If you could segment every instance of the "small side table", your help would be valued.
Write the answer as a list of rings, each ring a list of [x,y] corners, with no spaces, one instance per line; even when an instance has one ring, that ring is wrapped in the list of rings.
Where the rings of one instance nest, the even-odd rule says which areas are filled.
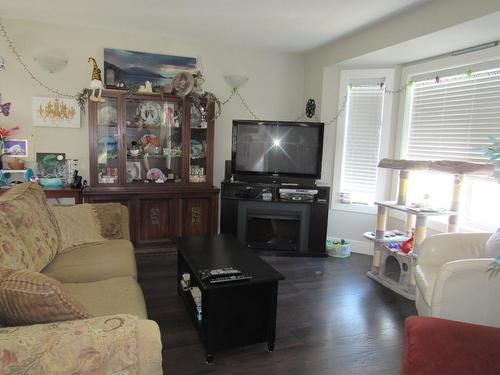
[[[63,186],[64,187],[50,188],[44,188],[45,193],[48,199],[72,198],[75,200],[75,204],[82,204],[83,200],[82,190],[74,188]],[[4,194],[4,193],[10,189],[0,189],[0,196]]]
[[[48,199],[72,198],[75,200],[75,204],[79,204],[83,203],[83,198],[82,189],[67,187],[60,187],[56,188],[44,188],[45,193]]]

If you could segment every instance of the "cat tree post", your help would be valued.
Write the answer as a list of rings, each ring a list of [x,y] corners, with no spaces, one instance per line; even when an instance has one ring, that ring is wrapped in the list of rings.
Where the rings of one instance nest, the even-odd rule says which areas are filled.
[[[399,173],[399,180],[398,195],[397,204],[400,205],[406,205],[407,195],[408,182],[409,172],[408,170],[400,170]]]
[[[375,235],[375,241],[380,240],[384,240],[387,220],[387,216],[388,210],[386,207],[378,205],[377,221],[377,225]],[[381,246],[374,246],[374,254],[372,264],[372,272],[377,273],[380,267],[381,255],[381,250],[382,252]]]
[[[414,254],[418,254],[418,248],[420,244],[424,241],[426,237],[427,221],[427,216],[421,215],[417,215],[416,217],[415,234],[415,238],[414,242],[413,249]]]
[[[454,211],[458,214],[449,216],[448,223],[448,232],[458,232],[458,224],[460,205],[460,199],[463,185],[464,175],[462,174],[456,174],[454,177],[454,182],[452,200],[450,210]]]

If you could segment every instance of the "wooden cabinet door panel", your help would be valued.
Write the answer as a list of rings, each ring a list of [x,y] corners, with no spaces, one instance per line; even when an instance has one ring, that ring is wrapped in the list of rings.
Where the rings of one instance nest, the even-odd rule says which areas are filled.
[[[211,233],[211,222],[210,218],[211,214],[211,197],[205,198],[190,198],[182,199],[182,236],[203,235]]]
[[[175,235],[176,231],[175,219],[176,215],[176,204],[174,198],[138,198],[136,206],[135,224],[136,232],[136,241],[138,246],[148,246],[161,245],[170,242]]]

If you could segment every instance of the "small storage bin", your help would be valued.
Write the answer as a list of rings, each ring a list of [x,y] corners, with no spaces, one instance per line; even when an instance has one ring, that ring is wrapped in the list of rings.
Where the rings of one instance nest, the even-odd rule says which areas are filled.
[[[327,254],[330,256],[340,258],[346,258],[350,256],[351,254],[351,245],[350,243],[343,240],[340,242],[333,241],[331,240],[327,240]]]

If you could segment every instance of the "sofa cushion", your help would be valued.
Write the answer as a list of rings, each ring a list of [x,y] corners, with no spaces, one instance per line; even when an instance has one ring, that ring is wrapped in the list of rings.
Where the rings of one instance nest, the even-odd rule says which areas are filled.
[[[60,252],[64,252],[81,245],[96,243],[103,241],[104,239],[101,235],[101,226],[94,208],[89,204],[80,204],[71,206],[53,206],[51,208],[57,220],[61,234],[62,243]]]
[[[26,270],[16,270],[5,268],[0,268],[0,321],[3,325],[12,326],[81,319],[90,317],[91,315],[60,283],[40,273]]]
[[[12,188],[0,197],[0,209],[8,218],[15,228],[18,236],[33,259],[33,263],[32,270],[39,271],[45,267],[54,257],[61,247],[61,237],[57,223],[54,215],[48,206],[45,194],[42,188],[37,183],[24,183]]]
[[[48,266],[44,268],[41,272],[63,283],[80,283],[96,281],[117,277],[127,276],[136,279],[137,274],[134,249],[130,241],[124,240],[106,240],[97,244],[86,245],[58,254]]]
[[[119,277],[101,281],[82,283],[69,283],[63,285],[95,316],[101,316],[117,314],[129,314],[137,316],[141,318],[147,319],[147,313],[144,299],[141,288],[133,278],[129,277]]]
[[[416,284],[423,298],[427,305],[431,306],[432,296],[433,291],[435,282],[439,273],[440,266],[436,266],[424,264],[422,265],[418,264],[416,268],[415,274],[415,278]]]
[[[33,269],[33,260],[31,256],[27,251],[22,241],[20,240],[14,227],[8,218],[0,211],[0,266],[15,269]]]

